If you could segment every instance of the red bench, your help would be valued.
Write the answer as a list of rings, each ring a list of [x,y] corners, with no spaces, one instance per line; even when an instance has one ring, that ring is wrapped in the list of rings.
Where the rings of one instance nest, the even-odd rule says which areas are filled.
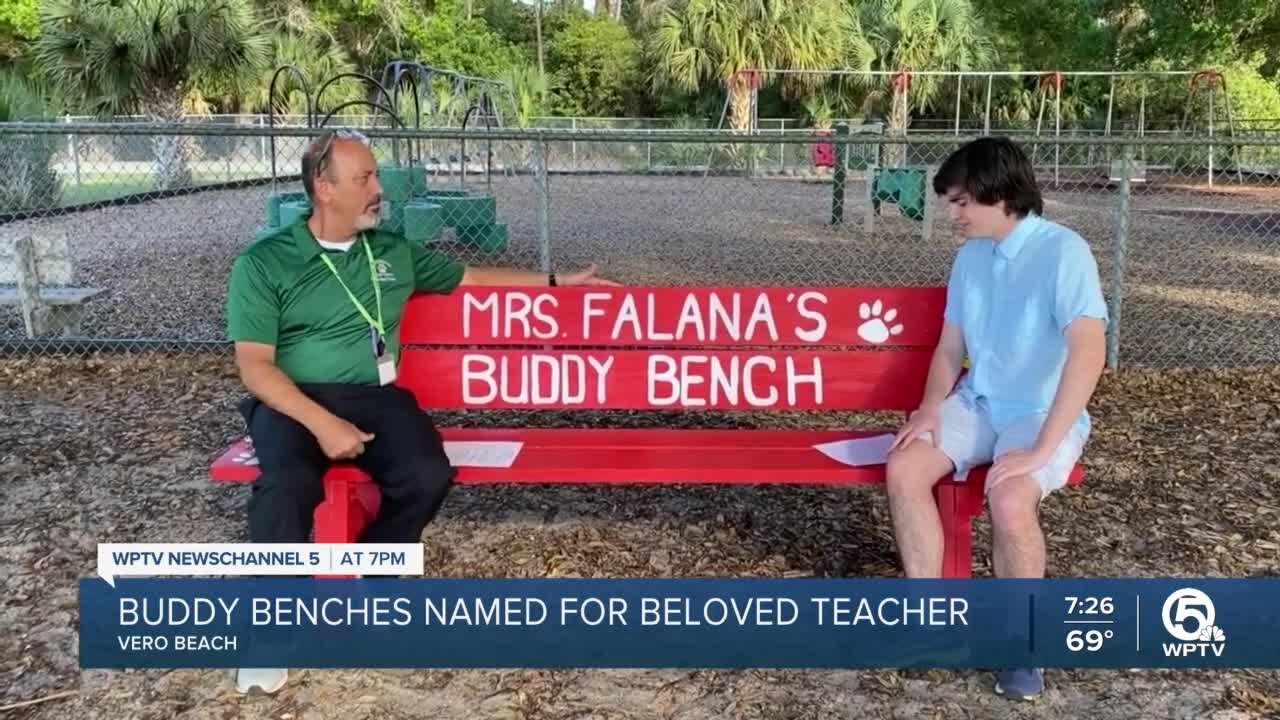
[[[462,288],[450,295],[419,295],[410,300],[401,328],[403,349],[398,383],[412,391],[423,409],[592,409],[910,411],[918,405],[942,322],[945,289],[890,287],[828,288],[747,287],[665,288]],[[458,483],[749,483],[872,484],[885,482],[884,464],[853,466],[836,461],[814,447],[821,443],[894,431],[894,423],[880,430],[637,429],[581,428],[440,429],[452,452],[478,440],[522,443],[509,466],[459,466]],[[352,465],[337,463],[325,477],[326,497],[315,513],[315,542],[355,542],[378,510],[379,494],[371,479]],[[982,512],[986,467],[973,471],[966,482],[943,480],[934,489],[945,529],[945,577],[970,576],[972,519]],[[258,474],[250,443],[245,438],[220,454],[210,469],[215,481],[251,482]],[[1078,466],[1070,483],[1082,481]]]

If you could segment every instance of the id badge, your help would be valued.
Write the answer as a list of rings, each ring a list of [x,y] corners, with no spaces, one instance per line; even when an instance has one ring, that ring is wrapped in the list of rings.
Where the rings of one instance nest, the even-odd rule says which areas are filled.
[[[384,339],[375,327],[371,327],[371,337],[375,359],[377,366],[380,385],[384,386],[393,383],[397,376],[397,370],[394,354],[387,351]]]
[[[394,382],[397,376],[397,372],[394,355],[390,354],[386,354],[378,358],[377,365],[380,385],[388,385]]]

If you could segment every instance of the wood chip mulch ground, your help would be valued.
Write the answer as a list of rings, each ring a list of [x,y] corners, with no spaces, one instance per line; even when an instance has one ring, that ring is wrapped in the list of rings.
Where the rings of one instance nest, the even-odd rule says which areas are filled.
[[[241,392],[226,355],[0,358],[0,627],[0,717],[63,718],[572,718],[1085,717],[1280,718],[1280,672],[1052,671],[1048,693],[1035,705],[1018,705],[991,695],[989,676],[981,672],[827,671],[305,671],[273,698],[240,698],[219,671],[81,672],[77,663],[77,579],[94,575],[97,542],[243,541],[246,488],[211,485],[206,478],[210,457],[242,430],[233,407]],[[1092,405],[1096,429],[1086,453],[1086,484],[1054,495],[1044,506],[1051,576],[1279,576],[1280,564],[1280,367],[1232,370],[1124,371],[1106,376]],[[751,487],[457,487],[424,538],[428,564],[436,574],[459,577],[630,576],[893,576],[898,572],[883,493],[877,488]],[[759,425],[781,421],[769,415],[602,413],[585,416],[442,416],[440,423],[604,422],[622,425]],[[984,518],[975,536],[975,574],[989,575],[989,529]],[[787,424],[836,427],[855,421],[848,416],[787,416]],[[891,427],[891,417],[857,418]]]

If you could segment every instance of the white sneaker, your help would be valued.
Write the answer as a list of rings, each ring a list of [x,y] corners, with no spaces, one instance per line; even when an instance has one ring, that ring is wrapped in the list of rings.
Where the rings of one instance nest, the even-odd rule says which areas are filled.
[[[236,687],[238,692],[242,694],[248,694],[256,687],[261,693],[273,694],[285,686],[288,679],[288,669],[257,669],[241,668],[236,673]]]

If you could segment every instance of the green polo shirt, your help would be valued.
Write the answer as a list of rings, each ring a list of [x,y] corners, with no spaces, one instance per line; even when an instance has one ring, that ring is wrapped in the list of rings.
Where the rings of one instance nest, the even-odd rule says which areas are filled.
[[[406,301],[414,291],[449,293],[461,282],[464,265],[396,234],[378,230],[363,232],[347,252],[325,250],[315,240],[305,218],[251,244],[236,257],[230,277],[227,305],[227,332],[230,340],[255,342],[276,346],[275,364],[296,383],[378,384],[378,375],[369,325],[321,255],[328,257],[346,285],[373,318],[377,319],[377,304],[368,258],[361,243],[367,241],[375,259],[375,270],[382,297],[382,320],[387,331],[386,346],[399,360],[399,327]]]

